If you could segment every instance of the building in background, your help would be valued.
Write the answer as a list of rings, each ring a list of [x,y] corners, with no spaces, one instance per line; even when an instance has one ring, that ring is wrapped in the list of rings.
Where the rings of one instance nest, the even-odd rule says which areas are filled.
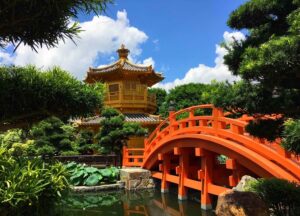
[[[123,45],[117,51],[119,55],[119,60],[112,64],[101,68],[89,68],[85,81],[86,82],[91,84],[97,82],[101,82],[107,84],[107,89],[103,105],[115,108],[121,112],[125,117],[125,121],[132,122],[139,122],[143,127],[148,128],[150,134],[162,120],[157,115],[153,115],[157,108],[156,99],[156,95],[148,93],[148,88],[161,81],[165,78],[159,73],[155,72],[151,65],[149,66],[139,65],[131,63],[128,59],[129,50]],[[101,116],[97,115],[93,117],[82,119],[77,123],[82,128],[91,129],[95,131],[99,129],[100,125]],[[131,137],[128,142],[128,147],[135,148],[143,147],[143,143],[144,137]]]

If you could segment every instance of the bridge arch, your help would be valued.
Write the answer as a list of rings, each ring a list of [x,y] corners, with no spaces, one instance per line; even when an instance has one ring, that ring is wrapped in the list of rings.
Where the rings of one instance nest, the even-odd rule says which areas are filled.
[[[286,179],[292,181],[300,182],[300,159],[295,155],[284,150],[280,145],[278,140],[272,143],[262,139],[258,139],[251,136],[245,131],[245,127],[252,118],[247,116],[239,118],[229,118],[228,113],[224,113],[221,109],[208,104],[204,105],[195,106],[175,112],[170,112],[169,117],[162,122],[145,141],[143,149],[130,149],[124,148],[123,157],[123,166],[140,166],[153,171],[153,177],[161,179],[161,186],[162,192],[168,191],[168,183],[173,183],[178,184],[178,198],[183,200],[186,195],[188,187],[201,191],[201,204],[204,209],[211,207],[211,201],[210,194],[217,195],[237,184],[242,174],[252,174],[258,177],[274,177]],[[226,166],[215,164],[215,156],[221,154],[227,156]],[[218,178],[222,177],[216,174],[219,172],[228,176],[228,184],[224,182],[217,184]],[[136,154],[137,151],[142,152],[140,155]],[[194,178],[196,172],[198,178]]]
[[[271,177],[282,178],[287,179],[291,181],[299,181],[299,179],[285,170],[274,162],[267,159],[263,157],[257,153],[243,146],[239,145],[234,142],[229,140],[225,140],[221,138],[208,135],[200,134],[191,134],[187,135],[180,135],[166,139],[163,141],[152,150],[151,153],[143,163],[142,166],[143,168],[151,170],[155,162],[159,161],[158,156],[160,154],[164,154],[168,152],[172,152],[176,148],[199,148],[207,150],[211,152],[217,153],[221,155],[225,155],[238,161],[242,165],[246,167],[256,174],[260,177]]]

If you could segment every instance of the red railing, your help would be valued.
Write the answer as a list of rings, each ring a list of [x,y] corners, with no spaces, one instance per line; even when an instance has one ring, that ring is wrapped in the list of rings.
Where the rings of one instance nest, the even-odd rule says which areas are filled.
[[[125,167],[141,167],[143,162],[144,154],[144,149],[142,148],[127,148],[125,145],[123,148],[123,157],[122,166]]]
[[[213,105],[208,104],[204,105],[195,106],[172,113],[171,112],[169,118],[165,119],[151,134],[145,141],[145,149],[139,149],[139,151],[144,150],[143,156],[137,156],[132,153],[138,149],[125,149],[124,154],[126,161],[124,161],[123,166],[129,165],[132,166],[142,166],[154,150],[158,148],[162,140],[168,137],[184,134],[205,134],[214,136],[233,141],[238,144],[242,145],[255,152],[272,161],[274,161],[281,166],[291,172],[299,172],[300,160],[297,156],[283,149],[280,145],[280,141],[274,142],[269,142],[263,139],[258,139],[251,136],[245,132],[245,127],[252,118],[244,115],[242,118],[236,119],[225,117],[222,109],[213,107]],[[199,110],[206,110],[200,115],[194,115]],[[205,113],[210,113],[210,115],[205,115]]]

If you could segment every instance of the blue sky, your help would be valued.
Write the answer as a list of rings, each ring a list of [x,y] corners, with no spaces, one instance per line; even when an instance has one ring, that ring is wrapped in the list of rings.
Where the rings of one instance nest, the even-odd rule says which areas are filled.
[[[242,0],[161,0],[115,0],[115,4],[109,6],[108,10],[100,18],[96,18],[92,15],[80,15],[79,20],[85,30],[77,41],[77,47],[69,41],[65,44],[61,43],[57,48],[50,51],[43,47],[37,55],[22,45],[13,56],[9,51],[0,51],[0,63],[5,64],[11,63],[16,65],[35,64],[46,69],[51,66],[58,65],[73,73],[78,79],[83,79],[88,66],[96,67],[110,63],[117,58],[115,51],[121,42],[126,44],[132,51],[131,59],[137,63],[153,63],[157,71],[163,72],[165,77],[164,83],[168,83],[168,86],[164,85],[159,86],[169,89],[175,85],[191,82],[208,82],[212,79],[222,80],[226,79],[233,80],[226,68],[222,63],[222,57],[225,51],[216,45],[232,36],[242,40],[244,35],[227,27],[226,22],[231,12],[246,1]]]
[[[117,10],[126,9],[131,25],[143,30],[149,37],[148,41],[141,46],[143,50],[142,57],[152,56],[155,61],[157,70],[168,69],[168,71],[164,70],[166,77],[166,81],[171,81],[180,76],[183,76],[188,69],[200,63],[210,66],[214,66],[215,54],[215,45],[219,43],[223,40],[223,32],[232,30],[225,25],[230,13],[245,1],[245,0],[159,0],[117,0],[116,7],[112,6],[106,13],[110,16],[115,16]],[[157,45],[152,41],[158,41]]]

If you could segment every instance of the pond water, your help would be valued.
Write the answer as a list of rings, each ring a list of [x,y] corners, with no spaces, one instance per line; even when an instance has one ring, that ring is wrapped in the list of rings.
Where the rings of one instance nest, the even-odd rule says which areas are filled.
[[[212,212],[202,211],[199,203],[190,200],[186,201],[178,201],[176,193],[161,194],[159,190],[145,190],[141,191],[130,192],[126,191],[119,191],[95,193],[77,194],[70,194],[53,208],[47,210],[47,215],[64,216],[103,216],[115,215],[118,216],[136,216],[140,215],[153,216],[180,216],[213,215]]]

